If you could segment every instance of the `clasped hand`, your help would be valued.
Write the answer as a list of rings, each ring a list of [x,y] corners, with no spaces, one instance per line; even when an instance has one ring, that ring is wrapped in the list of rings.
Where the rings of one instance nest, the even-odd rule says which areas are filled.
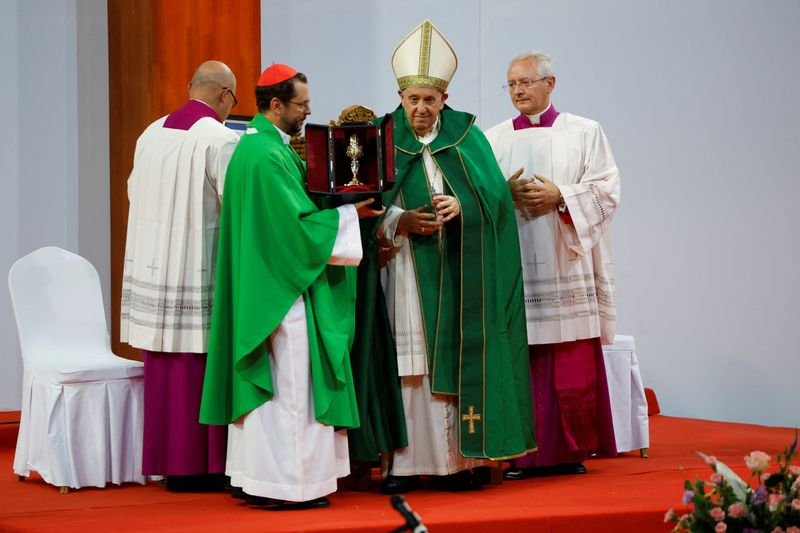
[[[521,178],[523,171],[522,167],[508,179],[508,184],[515,206],[522,211],[523,218],[534,218],[540,216],[556,209],[561,199],[561,194],[558,187],[545,177],[534,174],[534,178]],[[535,180],[542,182],[537,184]]]
[[[455,197],[447,195],[438,195],[433,197],[433,202],[434,212],[429,212],[427,204],[415,209],[404,211],[398,220],[397,231],[398,234],[408,235],[412,234],[429,235],[441,229],[442,225],[460,214],[460,205],[458,201]]]

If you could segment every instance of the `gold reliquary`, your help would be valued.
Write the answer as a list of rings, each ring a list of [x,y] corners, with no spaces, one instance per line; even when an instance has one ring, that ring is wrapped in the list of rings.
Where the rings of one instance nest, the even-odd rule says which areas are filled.
[[[389,114],[380,121],[352,120],[368,118],[371,111],[360,106],[353,106],[345,110],[339,120],[328,125],[307,124],[305,130],[308,193],[315,195],[330,196],[334,204],[352,203],[369,198],[375,198],[372,208],[380,209],[382,193],[391,189],[395,180],[393,122]]]

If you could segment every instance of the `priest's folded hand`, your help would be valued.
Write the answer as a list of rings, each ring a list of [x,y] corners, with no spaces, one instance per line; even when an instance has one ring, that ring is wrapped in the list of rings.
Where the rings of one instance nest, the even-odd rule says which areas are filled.
[[[524,191],[524,186],[532,180],[528,179],[520,179],[524,169],[521,168],[511,176],[507,181],[514,203],[517,208],[521,208],[521,202],[522,198],[520,196]]]
[[[530,180],[523,186],[524,191],[519,194],[520,198],[520,203],[526,210],[529,216],[538,217],[556,209],[561,201],[561,194],[559,188],[550,180],[542,176],[534,175],[538,182]]]
[[[515,207],[521,211],[522,216],[526,219],[534,218],[544,213],[538,212],[534,214],[531,209],[533,206],[533,202],[538,198],[535,190],[536,184],[534,178],[525,178],[521,177],[524,170],[525,169],[521,168],[516,172],[507,181]]]

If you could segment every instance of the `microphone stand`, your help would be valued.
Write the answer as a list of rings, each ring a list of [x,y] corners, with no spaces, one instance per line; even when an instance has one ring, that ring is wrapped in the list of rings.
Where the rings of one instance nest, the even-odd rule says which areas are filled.
[[[410,531],[413,533],[428,533],[428,529],[421,521],[418,515],[414,512],[413,512],[403,496],[398,494],[396,494],[391,496],[391,504],[401,515],[405,520],[405,524],[391,531],[390,533],[401,533],[405,531]]]

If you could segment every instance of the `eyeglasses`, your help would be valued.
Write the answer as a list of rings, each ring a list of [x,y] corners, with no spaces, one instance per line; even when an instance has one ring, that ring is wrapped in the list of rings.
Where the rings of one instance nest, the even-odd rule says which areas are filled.
[[[299,102],[293,101],[287,101],[287,103],[295,104],[305,110],[310,110],[310,106],[311,102],[310,100],[306,100],[306,101]]]
[[[515,90],[518,86],[524,89],[527,89],[531,87],[536,83],[550,78],[550,76],[546,76],[535,80],[531,80],[511,81],[506,85],[502,85],[502,89],[511,91]]]
[[[232,98],[234,103],[233,103],[232,107],[234,107],[238,104],[238,100],[235,95],[233,91],[228,87],[222,87],[223,91],[223,95],[225,92],[229,92]]]

